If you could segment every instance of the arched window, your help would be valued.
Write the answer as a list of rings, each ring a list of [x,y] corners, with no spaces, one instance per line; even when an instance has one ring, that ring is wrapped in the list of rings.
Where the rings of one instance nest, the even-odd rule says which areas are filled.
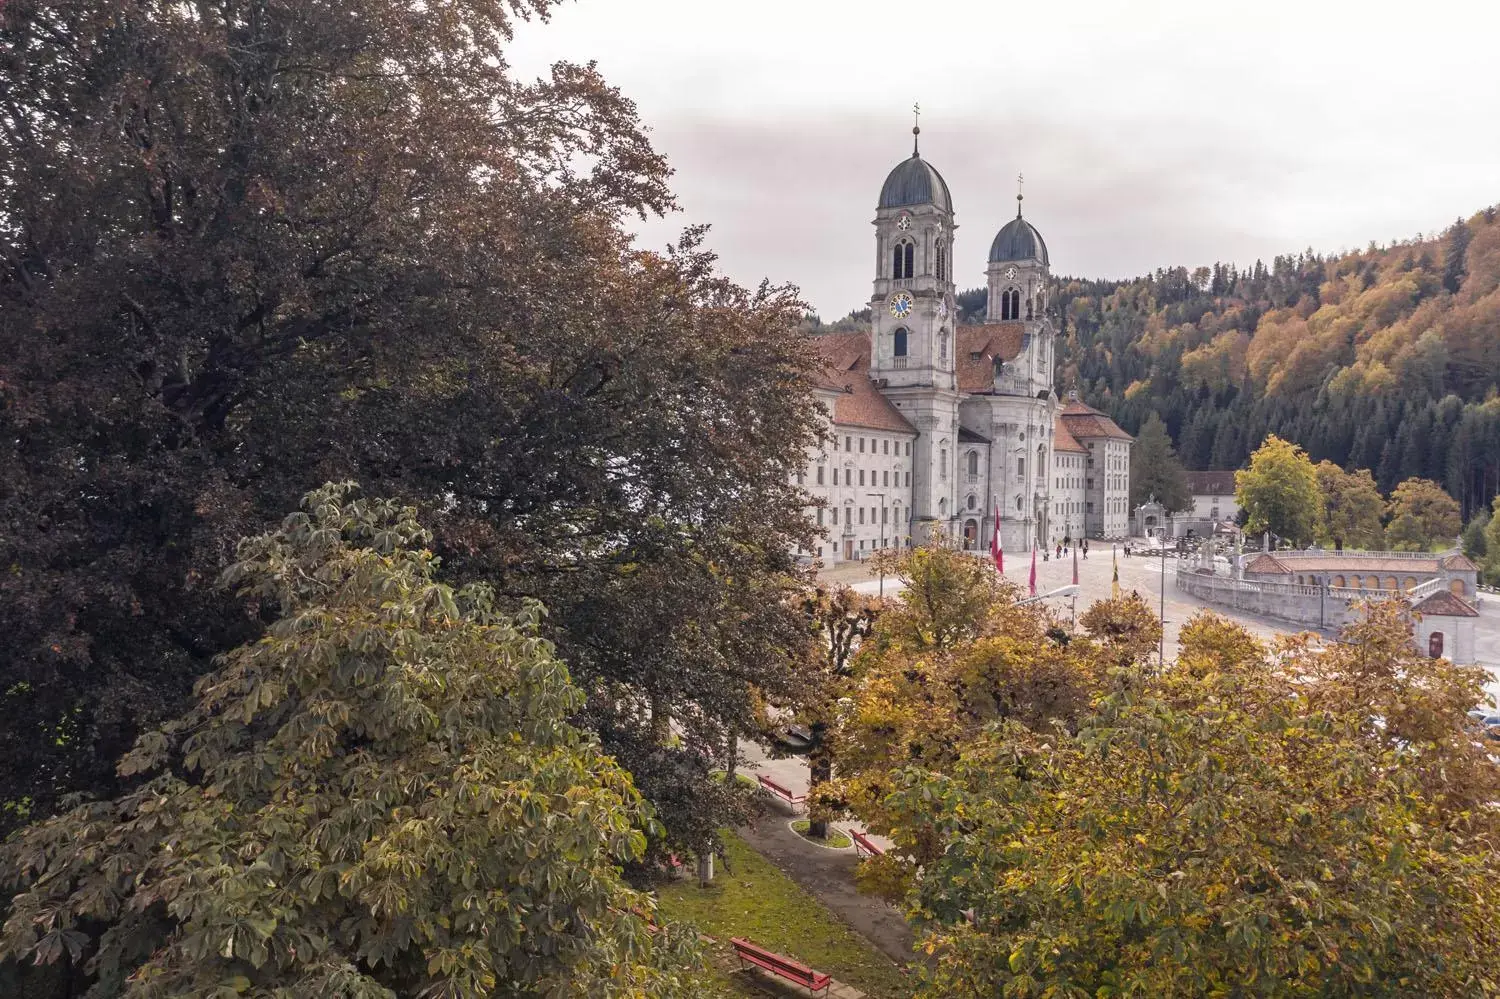
[[[905,357],[908,352],[908,331],[904,328],[898,328],[894,333],[894,356],[899,357]]]
[[[942,331],[939,336],[939,358],[940,362],[946,362],[948,354],[948,335],[946,331]]]
[[[1345,578],[1341,575],[1334,575],[1332,582],[1332,586],[1336,588],[1343,588],[1345,585]]]
[[[893,279],[900,280],[903,275],[903,249],[904,243],[898,242],[893,248],[893,256],[892,260],[893,266],[891,275]]]
[[[1380,580],[1378,576],[1370,575],[1366,581],[1366,588],[1376,590],[1380,589]]]
[[[967,470],[971,480],[977,479],[979,466],[979,455],[977,451],[971,450],[967,455]]]
[[[942,240],[938,240],[935,247],[936,277],[940,281],[945,279],[946,272],[945,247]]]
[[[904,277],[909,279],[914,276],[914,244],[910,242],[904,243]]]
[[[1452,579],[1449,584],[1450,592],[1460,596],[1466,596],[1466,587],[1464,581],[1460,579]]]
[[[1396,591],[1398,588],[1398,583],[1396,577],[1392,576],[1385,577],[1384,589],[1392,591]]]
[[[1021,319],[1020,298],[1020,293],[1018,289],[1010,288],[1001,293],[1001,321],[1012,321]]]

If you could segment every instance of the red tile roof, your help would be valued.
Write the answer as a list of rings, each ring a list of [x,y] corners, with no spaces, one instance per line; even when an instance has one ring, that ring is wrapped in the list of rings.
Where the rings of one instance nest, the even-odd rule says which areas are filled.
[[[1439,590],[1415,605],[1413,610],[1423,615],[1465,617],[1478,617],[1478,611],[1465,600],[1448,590]]]
[[[1334,552],[1324,555],[1260,554],[1246,564],[1246,571],[1292,573],[1301,572],[1362,573],[1420,574],[1431,575],[1438,571],[1438,558],[1388,558],[1342,555]]]
[[[1061,418],[1074,438],[1109,438],[1133,441],[1133,437],[1124,431],[1106,415],[1074,398],[1069,400],[1061,412]]]
[[[1453,571],[1478,571],[1478,567],[1461,552],[1441,559],[1440,564],[1445,569]]]
[[[1267,553],[1261,553],[1248,560],[1244,566],[1244,572],[1271,573],[1290,574],[1293,570],[1276,557]]]
[[[1012,361],[1020,354],[1024,337],[1024,322],[1006,322],[956,327],[955,362],[959,390],[966,393],[986,393],[994,391],[994,360]]]
[[[815,348],[826,363],[820,375],[819,387],[837,393],[833,414],[835,424],[914,434],[915,429],[888,400],[877,391],[869,377],[869,338],[865,333],[854,333],[817,335],[813,340]]]
[[[1235,471],[1187,471],[1185,474],[1190,493],[1196,495],[1233,496],[1236,490]]]
[[[1055,451],[1067,451],[1087,453],[1087,449],[1076,441],[1070,432],[1060,416],[1055,420],[1053,445]]]

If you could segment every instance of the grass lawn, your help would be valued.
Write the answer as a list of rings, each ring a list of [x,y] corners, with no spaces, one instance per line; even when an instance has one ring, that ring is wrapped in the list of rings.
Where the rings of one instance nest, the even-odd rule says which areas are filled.
[[[792,830],[813,844],[835,849],[846,849],[854,844],[851,838],[835,827],[829,826],[826,840],[815,839],[808,834],[811,827],[810,821],[806,819],[800,819],[793,822],[791,826]]]
[[[765,995],[746,983],[747,976],[727,972],[738,966],[728,941],[730,937],[745,937],[768,949],[792,957],[867,993],[873,999],[902,999],[911,995],[912,985],[894,963],[733,833],[726,830],[723,834],[728,871],[723,864],[716,867],[716,877],[708,888],[699,888],[696,878],[686,878],[659,887],[659,909],[666,919],[694,924],[700,931],[717,939],[712,949],[727,973],[718,983],[730,995]]]

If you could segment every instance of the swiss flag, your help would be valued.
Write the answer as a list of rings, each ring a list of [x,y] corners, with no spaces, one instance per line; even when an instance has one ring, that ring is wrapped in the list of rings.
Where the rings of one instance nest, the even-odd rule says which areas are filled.
[[[1000,524],[1001,517],[1000,508],[997,501],[995,508],[995,523],[991,546],[992,556],[997,572],[1004,573],[1004,559],[1003,546],[1001,541]]]

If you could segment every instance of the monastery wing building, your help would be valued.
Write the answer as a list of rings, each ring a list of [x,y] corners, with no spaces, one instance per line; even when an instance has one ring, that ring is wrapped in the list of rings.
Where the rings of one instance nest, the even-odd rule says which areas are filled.
[[[882,186],[874,219],[876,248],[870,331],[815,337],[826,367],[818,391],[831,416],[823,447],[810,455],[802,483],[820,503],[813,514],[829,535],[818,555],[828,563],[865,557],[880,548],[922,541],[938,530],[966,548],[987,549],[999,507],[1003,547],[1014,552],[1055,545],[1067,537],[1118,538],[1127,534],[1131,437],[1104,414],[1071,397],[1065,404],[1054,391],[1056,333],[1048,315],[1049,254],[1040,232],[1023,217],[1018,193],[1016,217],[1002,226],[990,244],[986,271],[988,306],[983,324],[957,325],[953,269],[956,223],[950,190],[938,171],[919,156],[914,130],[913,154],[893,169]]]

